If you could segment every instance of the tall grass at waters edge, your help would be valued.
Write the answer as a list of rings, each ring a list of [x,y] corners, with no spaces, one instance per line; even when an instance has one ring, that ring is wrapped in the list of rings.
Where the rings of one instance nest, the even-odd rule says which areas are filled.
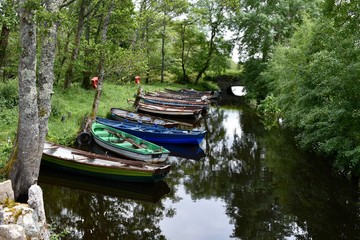
[[[49,121],[49,130],[47,140],[64,145],[69,145],[73,144],[83,121],[84,117],[91,114],[95,94],[95,90],[86,90],[75,84],[65,91],[61,86],[53,88],[54,93],[52,97],[52,112]],[[138,85],[132,84],[119,85],[111,82],[105,82],[103,86],[100,102],[98,107],[97,116],[105,117],[110,111],[110,107],[116,107],[133,110],[132,104],[127,102],[127,99],[134,99],[140,85],[144,91],[162,90],[166,88],[178,89],[190,87],[172,83],[160,83],[142,84]],[[0,114],[0,121],[2,128],[0,135],[0,170],[5,165],[11,152],[16,131],[18,119],[18,107],[9,108],[2,107]]]

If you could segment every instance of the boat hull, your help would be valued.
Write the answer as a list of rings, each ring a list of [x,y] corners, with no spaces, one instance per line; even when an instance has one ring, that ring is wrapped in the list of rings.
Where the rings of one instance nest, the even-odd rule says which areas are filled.
[[[150,115],[133,112],[132,112],[117,108],[110,108],[111,116],[114,120],[122,121],[126,120],[134,123],[138,123],[152,125],[156,125],[163,126],[168,128],[177,127],[179,124],[179,122],[160,118],[159,117],[155,117]]]
[[[137,107],[138,111],[146,112],[146,113],[162,115],[178,117],[192,117],[196,119],[200,117],[203,110],[202,108],[195,108],[191,109],[187,108],[179,108],[173,107],[167,106],[169,107],[154,104],[150,104],[142,103],[139,102]]]
[[[124,160],[122,164],[120,159],[118,162],[115,158],[88,153],[83,151],[49,143],[45,143],[42,159],[42,164],[46,166],[56,167],[66,171],[98,178],[112,180],[131,182],[156,182],[161,180],[166,176],[170,169],[170,166],[159,167],[157,168],[150,166],[145,166],[138,163],[139,162],[132,163],[126,160]]]
[[[167,158],[170,152],[166,149],[153,143],[149,142],[145,140],[106,125],[101,124],[97,123],[93,123],[92,128],[92,134],[96,143],[102,147],[117,154],[127,158],[142,161],[149,163],[160,163],[166,161]],[[131,144],[125,145],[120,141],[116,141],[118,137],[114,135],[114,133],[118,134],[127,139],[132,138],[134,143],[136,141],[139,146],[143,144],[149,147],[140,148],[134,148]],[[108,134],[104,135],[100,136],[100,134]]]
[[[125,121],[117,121],[98,117],[97,120],[100,123],[128,133],[146,140],[152,142],[160,144],[160,143],[175,144],[200,144],[204,138],[206,134],[206,130],[184,130],[176,128],[172,128],[170,129],[159,126],[146,126],[137,124],[133,124]]]

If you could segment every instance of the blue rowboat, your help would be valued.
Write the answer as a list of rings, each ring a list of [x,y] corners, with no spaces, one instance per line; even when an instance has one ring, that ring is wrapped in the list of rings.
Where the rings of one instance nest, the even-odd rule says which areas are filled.
[[[161,143],[180,144],[200,144],[204,138],[206,134],[206,130],[184,130],[177,128],[167,128],[160,126],[153,125],[153,126],[144,125],[131,123],[126,121],[118,121],[97,117],[96,121],[102,124],[122,131],[146,140],[152,142],[159,144]]]

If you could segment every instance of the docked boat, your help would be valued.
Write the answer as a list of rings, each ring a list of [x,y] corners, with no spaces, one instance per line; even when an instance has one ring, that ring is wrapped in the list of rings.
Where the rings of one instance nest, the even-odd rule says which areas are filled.
[[[139,96],[141,100],[147,103],[151,103],[160,104],[171,106],[183,106],[198,107],[205,108],[203,107],[208,107],[209,103],[207,100],[195,99],[191,100],[177,99],[158,96],[153,96],[141,95],[143,96]]]
[[[144,96],[159,97],[164,98],[177,100],[194,101],[209,101],[209,96],[205,95],[199,96],[194,95],[194,96],[189,95],[172,93],[164,91],[157,91],[155,92],[146,92],[143,94]]]
[[[153,104],[142,102],[138,102],[136,106],[137,111],[143,112],[151,114],[157,114],[166,116],[183,117],[192,117],[196,119],[200,118],[202,113],[206,112],[206,109],[204,109],[200,107],[183,107],[169,106],[157,104]]]
[[[204,97],[204,96],[209,99],[217,98],[219,97],[219,93],[216,91],[199,91],[192,89],[183,89],[177,90],[165,88],[165,91],[173,94],[186,95],[184,96],[195,97],[193,96],[200,97]]]
[[[164,143],[169,144],[200,144],[204,138],[206,134],[206,130],[184,130],[177,128],[167,128],[159,126],[153,126],[137,124],[132,123],[125,121],[118,121],[97,117],[96,120],[97,122],[128,133],[154,143],[160,144]]]
[[[126,120],[130,122],[137,123],[163,126],[167,128],[170,128],[179,126],[179,122],[149,115],[141,113],[133,112],[118,108],[111,108],[110,111],[111,113],[111,117],[115,120],[122,121]]]
[[[98,122],[92,122],[91,132],[93,137],[96,143],[106,149],[124,157],[131,159],[137,160],[144,161],[148,163],[158,163],[166,161],[170,151],[160,146],[153,143],[140,138],[133,135],[100,123]]]
[[[93,153],[84,151],[69,147],[64,146],[49,142],[46,142],[44,146],[42,161],[42,165],[56,167],[66,171],[98,178],[113,180],[132,182],[156,182],[162,180],[167,175],[170,170],[170,165],[163,166],[147,164],[137,161],[126,160]]]

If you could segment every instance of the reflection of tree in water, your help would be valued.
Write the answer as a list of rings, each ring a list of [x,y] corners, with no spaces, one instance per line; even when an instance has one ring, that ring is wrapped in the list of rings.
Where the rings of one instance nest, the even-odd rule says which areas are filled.
[[[224,123],[224,119],[229,117],[228,110],[212,108],[205,125],[208,133],[204,143],[207,156],[199,161],[177,159],[171,160],[172,169],[165,180],[172,190],[165,198],[173,203],[180,201],[182,196],[177,194],[177,188],[183,183],[187,194],[194,200],[201,199],[220,199],[225,202],[226,213],[234,227],[232,237],[244,239],[283,239],[289,235],[297,239],[359,239],[360,225],[358,203],[358,196],[353,188],[339,176],[332,176],[329,167],[323,164],[315,164],[318,160],[299,153],[291,142],[284,138],[285,134],[275,131],[265,131],[255,116],[243,109],[236,116],[241,133],[230,130]],[[56,234],[67,228],[71,231],[64,239],[125,239],[166,239],[160,232],[159,223],[164,217],[173,217],[177,209],[165,206],[164,199],[155,204],[146,202],[54,187],[44,189],[45,204],[49,198],[57,202],[46,208],[48,221],[55,224]]]
[[[266,132],[255,116],[247,112],[243,114],[239,112],[239,124],[242,130],[241,138],[235,131],[233,135],[233,142],[231,147],[227,146],[228,138],[227,126],[223,126],[223,119],[227,117],[226,111],[212,109],[211,118],[208,118],[205,125],[208,131],[206,145],[207,159],[194,165],[183,166],[185,175],[190,175],[184,181],[186,191],[195,199],[221,198],[226,202],[226,212],[234,226],[233,237],[244,239],[283,239],[291,235],[299,239],[358,239],[359,233],[359,215],[356,205],[358,197],[353,189],[349,189],[348,184],[331,175],[331,170],[324,165],[311,163],[312,158],[301,155],[287,140],[282,138],[283,134],[279,134],[275,132]]]
[[[293,142],[285,139],[284,135],[279,130],[271,132],[265,140],[269,150],[267,153],[266,164],[274,173],[275,194],[279,198],[279,202],[283,208],[285,213],[292,222],[292,226],[299,226],[306,231],[311,238],[316,239],[360,239],[360,209],[358,209],[359,199],[358,189],[352,185],[345,177],[333,174],[331,167],[327,162],[314,156],[297,151]],[[287,151],[283,151],[284,143],[287,143]]]
[[[52,203],[51,207],[46,207],[45,211],[48,217],[47,221],[52,224],[54,232],[60,233],[65,230],[69,232],[60,239],[165,239],[161,232],[158,224],[165,214],[165,207],[159,202],[155,204],[141,201],[137,201],[115,197],[110,197],[105,195],[81,191],[76,191],[62,187],[55,187],[50,185],[48,190],[45,185],[44,194],[45,203],[48,197],[52,199],[61,199],[61,201],[57,201],[56,204]]]

